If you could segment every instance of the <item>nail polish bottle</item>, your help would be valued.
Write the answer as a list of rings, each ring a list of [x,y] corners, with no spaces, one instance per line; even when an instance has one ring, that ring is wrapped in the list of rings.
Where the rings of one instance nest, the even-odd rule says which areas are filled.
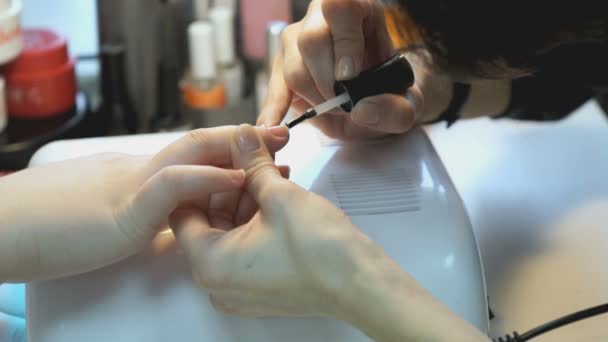
[[[219,81],[216,60],[214,55],[213,42],[213,28],[211,23],[207,21],[195,21],[188,28],[190,60],[191,67],[190,71],[180,84],[183,100],[188,107],[198,110],[217,109],[223,107],[226,102],[225,86]]]
[[[266,51],[264,67],[256,74],[255,83],[256,95],[257,111],[258,115],[260,113],[268,92],[268,85],[274,61],[281,51],[281,34],[287,26],[287,23],[283,21],[273,21],[268,24],[266,32],[266,43],[267,51]]]
[[[244,91],[244,69],[243,64],[236,56],[234,27],[235,21],[235,14],[234,10],[226,6],[216,6],[210,10],[210,19],[213,25],[215,54],[218,64],[220,78],[225,87],[227,105],[231,106],[237,104],[242,100]]]
[[[103,126],[103,130],[108,132],[113,131],[124,133],[134,134],[138,131],[139,125],[138,116],[128,91],[125,68],[126,52],[124,46],[117,44],[105,44],[100,48],[101,70],[101,91],[103,99],[99,112],[104,116],[100,126]]]
[[[161,0],[159,23],[157,73],[157,84],[156,113],[151,119],[149,124],[151,131],[162,131],[168,129],[172,129],[180,124],[183,119],[183,114],[180,107],[180,95],[179,84],[181,76],[179,46],[177,37],[179,37],[179,30],[178,11],[175,1],[167,0]]]
[[[6,106],[5,93],[5,83],[4,78],[0,77],[0,136],[5,129],[7,125],[8,117]]]

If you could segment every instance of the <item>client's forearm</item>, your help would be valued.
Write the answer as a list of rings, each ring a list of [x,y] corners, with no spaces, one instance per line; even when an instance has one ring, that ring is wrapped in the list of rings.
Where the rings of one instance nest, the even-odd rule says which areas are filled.
[[[5,282],[14,281],[13,277],[18,266],[19,251],[26,247],[21,244],[20,242],[24,236],[14,227],[14,211],[10,204],[10,199],[2,200],[4,205],[0,206],[0,284]],[[7,189],[0,184],[0,195],[3,198],[7,198],[10,192],[5,192]]]
[[[391,259],[387,257],[382,260],[366,258],[362,265],[360,274],[354,277],[354,283],[351,291],[344,295],[342,314],[342,319],[357,327],[373,339],[380,342],[416,341],[425,342],[452,342],[456,341],[469,342],[488,342],[489,338],[452,312],[446,307],[435,299],[412,278],[400,269]]]
[[[0,282],[20,283],[31,280],[31,275],[37,273],[43,262],[40,252],[38,237],[39,232],[33,229],[34,226],[45,228],[52,223],[47,215],[41,215],[37,213],[38,207],[37,202],[32,200],[35,196],[28,196],[28,189],[23,188],[24,183],[14,181],[16,175],[0,178],[0,200],[3,204],[0,208]],[[54,212],[53,218],[60,216],[62,212]]]

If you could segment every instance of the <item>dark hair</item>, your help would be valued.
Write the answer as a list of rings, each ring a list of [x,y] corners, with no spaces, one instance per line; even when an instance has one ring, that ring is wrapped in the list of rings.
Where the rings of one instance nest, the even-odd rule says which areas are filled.
[[[572,1],[548,0],[397,0],[399,7],[406,12],[417,27],[427,48],[433,57],[434,64],[455,74],[470,75],[487,78],[498,78],[511,77],[534,72],[541,57],[557,47],[575,44],[608,44],[608,4],[602,0],[584,0]]]

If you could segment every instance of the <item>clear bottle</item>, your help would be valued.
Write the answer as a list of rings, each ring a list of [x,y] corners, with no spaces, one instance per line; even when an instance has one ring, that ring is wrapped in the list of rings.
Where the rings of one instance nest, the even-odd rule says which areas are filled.
[[[273,64],[275,60],[281,51],[281,34],[287,26],[287,23],[283,21],[273,21],[268,24],[266,32],[266,46],[267,48],[264,67],[256,74],[255,82],[257,113],[260,113],[268,92],[268,84],[272,70]]]

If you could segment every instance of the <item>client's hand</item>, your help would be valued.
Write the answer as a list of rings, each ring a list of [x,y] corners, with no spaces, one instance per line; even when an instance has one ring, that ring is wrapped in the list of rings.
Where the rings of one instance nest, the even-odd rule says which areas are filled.
[[[176,235],[179,244],[190,258],[196,279],[201,286],[210,290],[212,302],[217,309],[225,312],[248,316],[285,315],[295,315],[334,316],[340,290],[346,288],[358,272],[354,262],[355,254],[363,250],[373,253],[381,253],[351,222],[344,213],[322,197],[307,191],[282,177],[253,127],[243,125],[231,140],[234,163],[247,171],[247,190],[239,201],[235,198],[212,199],[207,203],[191,209],[178,209],[172,217],[170,224]],[[244,202],[257,203],[259,210],[250,205],[243,205]],[[244,206],[251,208],[247,210],[237,210]]]
[[[189,205],[210,194],[240,189],[243,185],[245,176],[242,170],[233,170],[229,143],[237,127],[221,127],[194,131],[169,146],[152,158],[121,155],[99,155],[32,168],[0,179],[0,282],[23,282],[69,275],[92,270],[123,259],[141,250],[167,224],[169,215],[180,205]],[[283,147],[289,138],[285,126],[272,129],[258,129],[266,145],[273,152]]]
[[[212,304],[220,311],[247,317],[270,316],[310,316],[331,317],[347,321],[378,341],[488,341],[488,339],[435,300],[412,278],[404,272],[376,245],[355,227],[343,212],[321,197],[305,190],[282,177],[265,147],[261,138],[251,126],[242,125],[231,140],[234,165],[245,169],[247,189],[240,197],[232,195],[212,195],[208,201],[200,201],[188,209],[180,208],[171,216],[170,225],[174,231],[179,244],[191,261],[195,278],[200,285],[209,290]]]

